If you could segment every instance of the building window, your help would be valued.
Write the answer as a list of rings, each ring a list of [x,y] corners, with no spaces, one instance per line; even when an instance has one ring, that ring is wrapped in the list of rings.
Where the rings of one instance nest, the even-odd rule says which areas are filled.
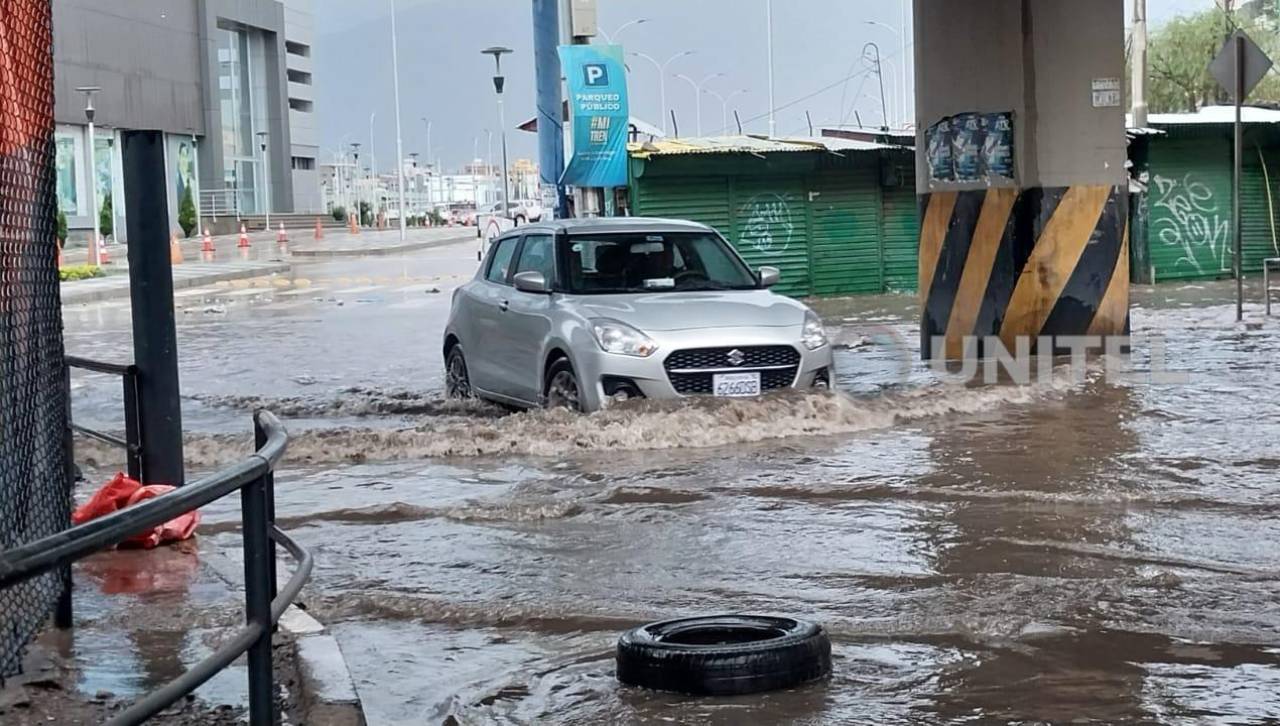
[[[313,111],[314,105],[312,101],[290,98],[289,101],[289,105],[291,110],[309,113]]]
[[[286,50],[288,54],[296,55],[302,57],[311,57],[311,48],[307,45],[291,41],[286,41]]]
[[[310,85],[312,84],[312,74],[307,72],[289,69],[287,75],[289,82]]]
[[[292,159],[292,169],[299,170],[314,171],[316,168],[316,161],[314,158],[293,156]]]

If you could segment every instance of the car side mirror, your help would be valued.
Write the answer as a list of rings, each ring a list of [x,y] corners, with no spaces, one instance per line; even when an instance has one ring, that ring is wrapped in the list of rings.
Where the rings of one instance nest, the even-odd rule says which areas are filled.
[[[769,288],[778,284],[780,280],[781,273],[778,268],[770,266],[763,266],[759,268],[757,273],[760,287],[765,288]]]
[[[541,272],[531,271],[527,271],[516,274],[513,279],[514,286],[518,291],[530,293],[542,294],[550,292],[546,278]]]

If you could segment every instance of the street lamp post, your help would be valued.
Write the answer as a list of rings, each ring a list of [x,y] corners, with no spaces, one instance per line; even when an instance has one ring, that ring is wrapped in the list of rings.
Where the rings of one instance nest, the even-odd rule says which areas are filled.
[[[351,173],[352,179],[352,191],[354,195],[356,222],[357,226],[363,225],[363,219],[361,210],[362,192],[359,186],[359,151],[362,144],[354,141],[351,145],[353,157],[353,161]]]
[[[89,169],[88,177],[90,178],[89,191],[90,214],[92,218],[93,236],[93,242],[90,246],[88,263],[95,266],[100,264],[100,253],[99,249],[101,242],[99,212],[97,208],[96,169],[96,153],[95,124],[96,110],[93,104],[94,94],[100,91],[100,87],[92,86],[86,86],[75,89],[86,96],[85,113],[88,125]]]
[[[730,101],[737,96],[742,94],[749,93],[748,89],[742,89],[731,92],[727,96],[710,89],[706,89],[705,93],[711,95],[720,102],[722,109],[722,125],[720,133],[727,133],[729,127],[727,121],[727,108]]]
[[[649,55],[638,52],[632,52],[631,55],[644,59],[653,64],[658,71],[660,82],[660,110],[664,135],[669,134],[665,85],[666,69],[671,63],[680,58],[693,54],[694,50],[683,50],[670,57],[665,63],[661,63]]]
[[[396,129],[398,183],[399,183],[399,219],[400,239],[402,243],[406,238],[406,231],[407,221],[406,217],[404,160],[401,123],[400,90],[398,64],[398,54],[396,22],[395,0],[391,0],[392,49],[393,61],[393,81]]]
[[[262,161],[264,188],[264,201],[265,223],[267,230],[270,231],[270,212],[272,203],[271,194],[269,161],[267,156],[268,140],[268,132],[264,131],[260,131],[256,134],[259,139],[262,156]]]
[[[606,43],[611,45],[614,44],[614,39],[627,29],[633,26],[649,22],[649,18],[636,18],[622,24],[611,33],[607,33],[603,29],[599,29],[599,33]]]
[[[429,208],[434,208],[433,192],[431,182],[433,165],[432,158],[432,121],[425,117],[421,117],[421,121],[426,125],[426,161],[428,178],[427,193],[426,201]]]
[[[775,101],[773,36],[772,10],[773,6],[772,0],[766,0],[767,49],[768,104],[769,102],[768,121],[769,137],[775,137],[776,127],[775,110],[776,106]]]
[[[503,208],[503,216],[510,216],[510,203],[508,185],[508,165],[505,120],[505,115],[503,103],[503,94],[505,79],[501,72],[501,56],[513,52],[511,49],[499,46],[495,46],[483,50],[482,53],[492,55],[495,61],[495,73],[493,80],[496,93],[500,128],[500,136],[503,166],[502,174]]]
[[[682,74],[675,74],[675,77],[685,81],[691,84],[695,91],[696,103],[696,128],[697,136],[702,137],[702,115],[701,111],[702,87],[711,80],[726,75],[723,73],[715,73],[707,76],[700,82],[694,80],[689,76]]]

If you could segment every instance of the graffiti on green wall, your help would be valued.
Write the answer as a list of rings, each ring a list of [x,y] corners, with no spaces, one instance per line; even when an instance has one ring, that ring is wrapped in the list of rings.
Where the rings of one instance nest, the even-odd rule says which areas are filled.
[[[779,255],[786,251],[792,242],[796,226],[790,205],[784,196],[774,193],[763,193],[754,196],[741,208],[739,218],[744,220],[742,229],[741,242],[766,255]]]
[[[1225,272],[1231,269],[1230,221],[1225,204],[1220,204],[1209,185],[1197,180],[1192,172],[1180,179],[1158,176],[1153,177],[1152,209],[1161,211],[1152,215],[1152,230],[1160,244],[1178,248],[1182,253],[1174,266],[1189,265],[1199,274],[1210,272]],[[1213,269],[1205,270],[1206,265],[1212,265]]]

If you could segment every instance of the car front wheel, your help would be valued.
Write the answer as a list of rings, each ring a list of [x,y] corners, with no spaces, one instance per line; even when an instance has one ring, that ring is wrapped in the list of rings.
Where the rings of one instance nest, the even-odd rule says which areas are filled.
[[[545,399],[546,408],[564,408],[577,412],[582,412],[581,391],[577,377],[571,365],[567,359],[561,359],[552,365],[548,372]]]

